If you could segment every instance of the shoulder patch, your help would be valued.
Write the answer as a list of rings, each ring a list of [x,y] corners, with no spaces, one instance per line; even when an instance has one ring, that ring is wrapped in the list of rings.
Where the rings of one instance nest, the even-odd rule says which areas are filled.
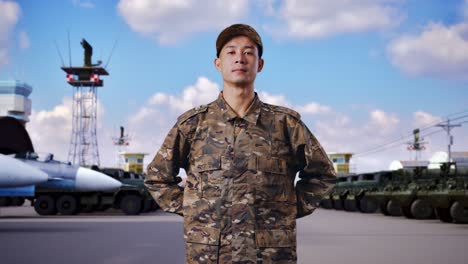
[[[184,122],[194,116],[200,113],[206,112],[208,108],[208,106],[206,105],[200,105],[200,106],[193,108],[187,111],[178,117],[177,123],[180,124]]]
[[[268,107],[268,108],[275,112],[278,112],[287,114],[297,119],[300,119],[301,117],[299,113],[294,110],[291,109],[286,107],[274,105],[268,104],[263,103]]]

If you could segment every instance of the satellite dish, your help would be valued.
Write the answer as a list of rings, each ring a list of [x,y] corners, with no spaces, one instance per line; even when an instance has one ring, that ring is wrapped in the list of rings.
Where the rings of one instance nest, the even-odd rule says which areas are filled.
[[[403,167],[402,163],[398,160],[395,160],[391,162],[389,166],[389,170],[393,171],[398,170],[403,168]]]
[[[428,168],[431,169],[436,169],[440,168],[441,163],[447,162],[448,160],[448,155],[447,153],[443,151],[438,151],[440,152],[435,152],[429,161],[430,161]]]

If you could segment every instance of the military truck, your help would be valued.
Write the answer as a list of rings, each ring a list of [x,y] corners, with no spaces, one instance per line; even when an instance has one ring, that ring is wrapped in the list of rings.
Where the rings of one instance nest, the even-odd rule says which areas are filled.
[[[468,168],[458,168],[454,163],[444,163],[439,171],[440,177],[441,178],[423,192],[418,192],[418,198],[423,199],[433,208],[435,209],[435,213],[438,219],[443,222],[468,223]]]
[[[323,198],[321,202],[321,207],[326,209],[330,209],[334,208],[337,210],[343,210],[344,206],[343,201],[341,198],[342,194],[343,189],[344,191],[343,185],[347,185],[348,184],[348,180],[347,175],[339,175],[337,178],[337,182],[336,184],[328,196]]]
[[[373,199],[379,191],[382,191],[391,177],[392,171],[381,171],[372,173],[354,174],[342,175],[338,177],[338,182],[328,198],[327,196],[321,203],[321,206],[326,209],[334,208],[338,210],[344,210],[353,212],[355,211],[359,211],[363,213],[375,213],[378,209],[380,199]],[[366,194],[369,193],[373,194],[372,197]]]
[[[123,184],[119,190],[115,191],[87,192],[80,192],[72,190],[68,190],[55,187],[51,188],[44,184],[37,186],[34,204],[35,211],[41,215],[54,215],[58,213],[65,215],[74,215],[80,213],[88,213],[98,211],[104,211],[112,207],[120,210],[128,215],[136,215],[158,209],[158,207],[147,190],[143,183],[145,175],[127,172],[121,169],[113,168],[99,168],[93,165],[92,169],[106,174],[119,181]]]
[[[145,176],[143,174],[139,174],[128,172],[118,168],[101,168],[100,171],[122,182],[122,186],[119,191],[112,194],[112,206],[113,208],[122,210],[126,215],[136,215],[140,213],[145,213],[151,211],[157,210],[159,207],[150,194],[144,184],[144,180]]]
[[[345,201],[345,205],[351,203],[350,208],[356,207],[359,212],[366,213],[372,213],[376,212],[379,208],[378,201],[368,194],[383,188],[391,177],[391,171],[380,171],[378,172],[358,174],[358,178],[354,183],[353,188],[347,198],[350,202]]]

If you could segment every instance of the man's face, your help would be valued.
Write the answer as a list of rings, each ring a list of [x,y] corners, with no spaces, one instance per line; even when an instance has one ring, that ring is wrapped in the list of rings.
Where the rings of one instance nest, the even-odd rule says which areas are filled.
[[[252,85],[256,77],[256,74],[262,70],[263,66],[263,59],[259,58],[257,45],[247,37],[243,36],[239,36],[232,39],[224,45],[220,53],[219,58],[215,58],[215,66],[222,75],[225,83],[235,86],[245,86]]]

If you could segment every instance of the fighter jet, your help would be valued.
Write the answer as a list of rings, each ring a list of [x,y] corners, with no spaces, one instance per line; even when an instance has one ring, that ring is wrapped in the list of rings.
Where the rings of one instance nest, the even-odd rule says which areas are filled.
[[[27,153],[25,154],[17,154],[15,157],[26,164],[42,171],[48,175],[48,181],[37,185],[41,187],[56,188],[87,192],[96,191],[108,191],[115,190],[121,187],[122,183],[102,173],[86,168],[72,165],[69,163],[60,162],[53,159],[53,155],[48,153],[42,161],[36,153]]]
[[[21,187],[25,186],[38,184],[47,181],[49,177],[46,173],[38,169],[23,162],[12,157],[6,155],[0,154],[0,187]]]

